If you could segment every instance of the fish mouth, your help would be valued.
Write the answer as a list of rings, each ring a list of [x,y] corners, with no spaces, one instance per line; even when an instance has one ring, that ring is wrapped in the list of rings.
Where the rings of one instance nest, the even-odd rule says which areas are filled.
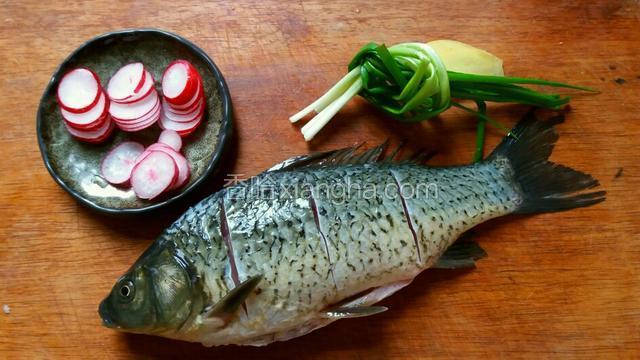
[[[106,300],[104,300],[100,303],[99,307],[98,312],[102,320],[102,325],[108,328],[118,328],[111,316],[109,309],[109,305],[107,304]]]

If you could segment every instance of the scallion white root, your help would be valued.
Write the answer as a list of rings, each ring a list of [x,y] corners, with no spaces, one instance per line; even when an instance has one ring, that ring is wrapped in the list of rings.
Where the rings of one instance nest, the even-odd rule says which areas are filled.
[[[320,112],[343,94],[346,90],[350,88],[354,81],[360,77],[360,67],[358,66],[352,70],[323,95],[315,101],[299,112],[290,117],[289,119],[293,124],[306,116],[313,111]]]
[[[303,135],[306,141],[310,141],[331,119],[349,100],[359,93],[362,88],[362,80],[358,77],[347,90],[343,92],[340,96],[323,109],[301,129]]]

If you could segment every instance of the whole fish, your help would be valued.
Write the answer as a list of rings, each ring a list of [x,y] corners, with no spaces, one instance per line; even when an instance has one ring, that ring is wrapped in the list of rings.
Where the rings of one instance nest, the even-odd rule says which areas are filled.
[[[387,309],[375,304],[407,285],[422,271],[431,267],[453,268],[471,266],[484,253],[475,243],[454,241],[465,231],[486,220],[513,213],[551,212],[592,205],[605,200],[604,191],[583,192],[599,184],[592,176],[547,161],[558,136],[552,127],[562,118],[541,121],[530,111],[485,161],[466,166],[428,167],[416,161],[395,161],[392,156],[379,160],[383,146],[358,154],[353,148],[292,158],[253,178],[215,193],[191,208],[166,230],[118,281],[99,307],[99,313],[105,326],[123,331],[150,334],[201,343],[207,346],[227,344],[262,345],[303,335],[338,319],[371,315]]]

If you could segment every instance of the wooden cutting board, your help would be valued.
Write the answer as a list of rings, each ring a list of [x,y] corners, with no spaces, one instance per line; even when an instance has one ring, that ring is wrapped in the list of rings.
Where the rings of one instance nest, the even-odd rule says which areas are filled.
[[[637,1],[451,1],[443,2],[410,1],[228,2],[59,2],[37,1],[3,2],[0,7],[0,220],[0,305],[9,305],[10,314],[0,313],[0,358],[208,357],[213,358],[514,358],[640,358],[640,114],[640,7]],[[479,226],[472,235],[490,254],[472,271],[426,271],[412,285],[384,302],[391,310],[375,317],[341,321],[301,338],[259,349],[232,347],[213,348],[141,335],[126,335],[101,327],[96,307],[114,281],[185,207],[148,219],[113,219],[88,212],[54,183],[44,167],[37,147],[34,118],[39,99],[54,69],[72,50],[92,36],[115,29],[156,26],[179,34],[197,43],[216,61],[226,77],[232,93],[238,136],[225,173],[250,176],[289,156],[363,142],[374,144],[388,137],[393,141],[408,140],[410,148],[437,149],[434,165],[469,162],[473,149],[474,119],[455,109],[436,120],[411,126],[394,123],[357,98],[309,145],[286,118],[321,94],[345,72],[345,66],[360,46],[372,40],[389,44],[402,41],[452,38],[482,47],[504,58],[507,74],[551,79],[598,88],[601,95],[576,95],[552,160],[592,173],[609,193],[607,201],[597,206],[564,213],[502,218]],[[510,127],[526,109],[522,107],[490,105],[490,113]],[[221,187],[219,178],[203,188],[193,201]],[[490,128],[487,149],[491,149],[503,134]]]

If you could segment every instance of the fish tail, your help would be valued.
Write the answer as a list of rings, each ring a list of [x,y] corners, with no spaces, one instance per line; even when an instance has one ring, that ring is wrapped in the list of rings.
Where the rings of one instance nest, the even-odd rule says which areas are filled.
[[[538,120],[533,110],[528,113],[502,141],[487,159],[487,161],[500,162],[508,161],[514,181],[519,185],[522,196],[522,201],[515,213],[530,213],[553,212],[594,205],[605,200],[605,191],[584,192],[599,185],[598,181],[588,174],[548,161],[558,136],[553,126],[562,122],[564,118],[561,114],[548,120]]]

